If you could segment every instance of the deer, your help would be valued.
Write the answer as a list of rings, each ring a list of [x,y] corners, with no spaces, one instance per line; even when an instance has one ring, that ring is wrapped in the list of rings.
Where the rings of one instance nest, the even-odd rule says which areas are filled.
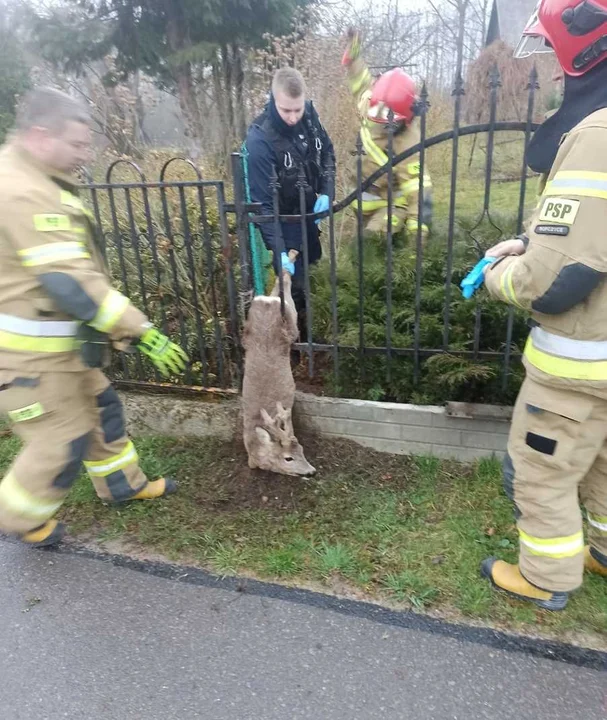
[[[292,420],[292,411],[295,394],[295,383],[291,369],[290,354],[291,346],[298,338],[297,314],[291,291],[291,275],[283,270],[284,316],[281,307],[279,277],[269,296],[259,295],[252,300],[243,332],[242,344],[245,351],[244,372],[242,395],[243,437],[250,468],[257,468],[285,475],[310,477],[317,471],[305,458],[303,449],[295,436]]]

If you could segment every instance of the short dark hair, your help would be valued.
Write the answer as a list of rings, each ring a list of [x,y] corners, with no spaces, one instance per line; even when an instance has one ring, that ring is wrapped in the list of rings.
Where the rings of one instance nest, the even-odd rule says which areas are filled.
[[[45,128],[52,132],[60,132],[68,121],[72,121],[87,124],[91,121],[87,110],[81,102],[58,90],[47,87],[38,87],[28,92],[21,101],[17,112],[16,127],[18,131],[25,131],[37,126]]]

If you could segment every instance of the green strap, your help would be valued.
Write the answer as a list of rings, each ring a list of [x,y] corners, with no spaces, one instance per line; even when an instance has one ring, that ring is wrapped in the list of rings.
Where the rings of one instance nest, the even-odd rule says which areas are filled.
[[[253,223],[249,222],[249,238],[253,269],[254,292],[256,296],[265,294],[265,287],[267,278],[266,267],[270,261],[270,254],[263,242],[260,231]],[[241,150],[245,190],[245,196],[247,203],[251,202],[251,198],[248,171],[248,159],[249,155],[246,143],[242,143]]]

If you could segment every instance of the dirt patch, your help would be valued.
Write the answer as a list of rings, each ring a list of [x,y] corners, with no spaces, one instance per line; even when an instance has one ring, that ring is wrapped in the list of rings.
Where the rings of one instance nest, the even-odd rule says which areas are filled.
[[[248,467],[246,452],[240,440],[223,444],[215,448],[212,460],[205,456],[205,478],[197,478],[195,468],[192,473],[192,486],[190,491],[193,502],[208,509],[228,513],[256,509],[272,510],[286,513],[294,511],[313,511],[322,500],[327,484],[339,482],[363,484],[368,487],[398,489],[405,489],[416,470],[411,458],[390,455],[370,450],[348,440],[324,439],[315,435],[299,433],[299,437],[308,458],[317,469],[317,475],[312,478],[288,477]],[[185,450],[192,451],[192,442],[178,441],[169,454],[178,454]]]

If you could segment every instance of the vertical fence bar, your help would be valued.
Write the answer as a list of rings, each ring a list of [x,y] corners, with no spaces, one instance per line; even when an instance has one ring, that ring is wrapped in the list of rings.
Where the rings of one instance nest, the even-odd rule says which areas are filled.
[[[485,212],[489,212],[490,204],[491,182],[492,174],[494,147],[495,129],[497,106],[497,91],[501,84],[499,72],[497,65],[494,65],[490,72],[489,89],[490,87],[490,110],[489,127],[486,154],[485,181],[484,201],[483,208]]]
[[[483,218],[485,213],[490,220],[490,207],[493,161],[494,157],[495,135],[495,127],[497,112],[497,92],[501,84],[499,71],[496,63],[491,69],[489,77],[490,99],[489,128],[488,132],[486,153],[485,176],[484,198],[483,205]],[[477,360],[480,349],[480,343],[482,319],[481,303],[477,294],[475,298],[475,323],[473,341],[473,358]]]
[[[395,128],[394,113],[390,109],[388,117],[388,135],[387,156],[388,160],[387,175],[387,204],[386,263],[386,380],[389,387],[392,377],[392,295],[393,273],[393,219],[394,215],[393,200],[394,195],[393,188],[393,162],[394,158],[393,145]]]
[[[125,195],[131,240],[132,247],[134,252],[137,269],[137,273],[141,290],[142,302],[145,313],[149,316],[149,311],[146,287],[145,286],[145,280],[140,249],[138,231],[136,227],[131,195],[129,188],[125,188]]]
[[[456,75],[455,86],[452,94],[455,96],[454,118],[453,129],[454,133],[453,137],[450,200],[448,227],[446,276],[445,285],[445,293],[443,339],[443,350],[447,352],[449,345],[450,305],[453,268],[453,257],[456,201],[460,122],[462,99],[464,92],[464,82],[460,70]]]
[[[97,235],[100,243],[100,250],[105,261],[107,262],[107,252],[105,236],[103,228],[97,192],[96,188],[92,187],[90,190],[96,224],[98,229]]]
[[[419,168],[418,213],[418,225],[416,237],[416,267],[414,337],[414,383],[418,384],[420,375],[420,345],[421,323],[421,297],[423,248],[422,235],[422,225],[424,217],[424,192],[426,141],[427,126],[428,92],[425,82],[421,90],[419,104],[420,128],[421,142]]]
[[[224,363],[222,333],[221,327],[219,319],[220,311],[218,301],[215,274],[215,261],[213,255],[212,238],[208,222],[204,189],[202,185],[198,185],[198,198],[201,215],[200,217],[202,226],[203,236],[202,238],[208,272],[210,290],[213,307],[213,324],[216,349],[216,357],[217,367],[221,369],[221,373],[224,373],[223,366]],[[202,181],[202,176],[198,178]],[[224,385],[225,380],[221,383]]]
[[[232,253],[232,247],[228,230],[225,205],[225,191],[223,182],[217,183],[217,192],[218,208],[223,254],[226,260],[227,267],[226,269],[229,311],[234,350],[236,358],[236,370],[239,389],[240,388],[243,376],[243,366],[242,349],[240,345],[240,338],[237,305],[237,294]]]
[[[358,298],[359,348],[359,355],[360,375],[361,383],[364,383],[365,373],[365,344],[364,321],[364,236],[362,202],[362,190],[361,190],[363,179],[362,160],[364,152],[362,140],[359,132],[356,142],[356,170],[357,182],[356,193],[357,243],[358,265]]]
[[[273,203],[274,233],[274,264],[276,269],[279,288],[279,292],[281,307],[281,313],[284,318],[285,312],[284,286],[281,259],[282,253],[285,252],[285,248],[280,219],[280,209],[279,200],[280,184],[275,166],[273,164],[269,184],[272,191]]]
[[[181,214],[184,232],[184,242],[188,264],[188,274],[192,288],[192,295],[197,338],[197,344],[203,370],[203,382],[206,386],[208,378],[208,367],[207,350],[204,335],[204,331],[200,311],[196,278],[196,265],[192,244],[191,229],[188,214],[184,187],[178,187]],[[223,383],[223,363],[218,364],[218,371],[220,382]]]
[[[144,186],[142,189],[142,193],[147,234],[149,244],[152,256],[152,263],[157,285],[160,310],[161,327],[163,332],[167,335],[168,331],[166,320],[164,294],[162,288],[162,278],[155,234],[154,222],[153,222],[149,198],[148,188]],[[154,367],[155,381],[160,383],[161,377],[157,369]]]
[[[124,293],[129,297],[128,282],[124,260],[121,231],[118,220],[113,187],[108,187],[108,196],[116,249],[118,254],[119,262]],[[125,378],[130,380],[130,373],[127,360],[124,353],[119,354]],[[108,184],[111,182],[111,173],[114,166],[112,165],[108,170],[106,180]],[[141,368],[139,356],[138,358],[138,370]]]
[[[297,186],[299,193],[300,219],[301,226],[303,259],[304,281],[306,316],[306,338],[308,345],[308,373],[310,378],[314,378],[314,357],[312,331],[312,314],[310,276],[309,267],[309,242],[307,224],[307,216],[306,189],[308,186],[305,171],[302,164],[299,172]],[[299,341],[304,342],[303,337]]]
[[[331,295],[332,317],[332,343],[333,363],[335,383],[336,387],[339,388],[339,336],[338,317],[337,294],[337,263],[335,237],[334,210],[336,170],[334,156],[331,154],[329,158],[327,169],[327,174],[329,190],[329,236],[331,283],[332,289]]]
[[[138,236],[135,220],[131,196],[129,188],[125,188],[125,196],[131,241],[134,254],[142,300],[143,308],[146,315],[149,316],[149,309],[146,290]],[[145,375],[140,355],[136,354],[136,362],[140,379],[145,381]]]
[[[516,230],[517,234],[521,234],[523,227],[526,191],[527,167],[527,155],[528,147],[531,137],[531,131],[533,120],[535,93],[539,88],[537,68],[534,64],[530,73],[529,80],[527,87],[528,93],[528,102],[523,154],[517,223]],[[506,391],[508,387],[508,380],[511,361],[513,328],[515,311],[513,306],[509,306],[506,333],[506,342],[504,350],[504,359],[502,377],[502,391]]]
[[[179,274],[175,258],[175,236],[173,231],[165,184],[165,175],[168,165],[173,161],[169,160],[162,169],[160,177],[161,186],[160,191],[162,208],[167,239],[169,244],[168,251],[169,262],[173,277],[173,283],[175,294],[176,308],[179,322],[181,343],[182,347],[187,348],[188,346],[187,336],[182,305],[182,295],[179,280]],[[185,372],[185,376],[187,384],[192,384],[191,370],[189,364],[188,365]]]
[[[527,85],[528,95],[528,102],[525,133],[524,138],[524,149],[523,153],[520,190],[517,223],[517,233],[521,233],[523,228],[525,205],[526,190],[527,170],[527,155],[528,147],[531,137],[531,131],[533,120],[535,98],[535,94],[539,87],[537,67],[536,69],[535,63],[530,72],[529,81]]]
[[[242,166],[242,157],[239,153],[235,152],[231,154],[231,164],[236,215],[236,225],[239,249],[242,302],[242,317],[246,319],[246,313],[251,292],[251,278],[248,245],[248,229],[247,216],[245,208],[245,201],[244,182]]]

